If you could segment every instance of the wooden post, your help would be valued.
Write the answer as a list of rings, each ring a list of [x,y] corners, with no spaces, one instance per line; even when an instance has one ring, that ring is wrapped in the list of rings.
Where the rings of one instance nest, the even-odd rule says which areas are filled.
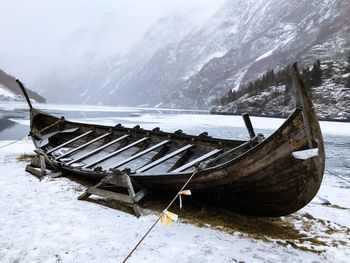
[[[37,154],[33,159],[30,164],[27,165],[25,169],[25,171],[26,171],[39,178],[40,178],[46,175],[47,174],[46,170],[46,166],[45,157],[42,155],[37,153]]]
[[[248,131],[249,135],[251,139],[255,137],[255,133],[251,122],[248,113],[243,113],[242,116],[246,127]]]

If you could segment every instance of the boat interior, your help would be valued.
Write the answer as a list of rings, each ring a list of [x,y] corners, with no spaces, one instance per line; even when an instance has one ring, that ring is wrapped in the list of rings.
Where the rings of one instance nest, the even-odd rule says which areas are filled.
[[[50,127],[44,133],[45,127],[35,134],[36,142],[39,147],[55,164],[68,166],[78,170],[91,170],[101,172],[107,172],[112,169],[117,169],[121,171],[126,171],[130,174],[144,174],[148,175],[170,173],[191,173],[199,163],[207,162],[208,167],[219,165],[235,158],[253,147],[261,141],[263,136],[260,134],[248,141],[226,140],[212,138],[205,132],[197,136],[186,135],[180,129],[174,133],[161,132],[158,127],[150,131],[144,130],[137,126],[133,128],[126,128],[119,124],[113,128],[107,127],[85,126],[65,121],[58,132],[56,127]]]

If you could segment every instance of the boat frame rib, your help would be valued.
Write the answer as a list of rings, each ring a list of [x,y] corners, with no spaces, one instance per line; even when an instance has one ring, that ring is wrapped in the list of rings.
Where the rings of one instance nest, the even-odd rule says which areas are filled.
[[[183,147],[177,150],[166,155],[159,159],[154,161],[136,170],[136,173],[141,173],[152,168],[157,165],[177,155],[194,147],[196,145],[192,144],[188,144]]]
[[[141,156],[146,154],[150,152],[171,142],[171,140],[166,140],[164,141],[163,141],[142,151],[134,155],[127,159],[123,160],[116,164],[111,167],[112,168],[116,168],[120,167],[120,166],[125,164],[138,158]]]
[[[70,165],[77,162],[87,158],[100,151],[122,140],[130,136],[127,134],[126,134],[112,141],[107,143],[92,151],[85,154],[85,155],[78,157],[78,158],[68,162],[67,165]]]
[[[89,168],[95,165],[112,157],[118,154],[135,146],[141,143],[147,141],[145,140],[149,140],[149,137],[145,137],[143,138],[138,140],[130,144],[129,144],[122,148],[118,149],[115,151],[111,153],[100,158],[99,159],[92,162],[83,166],[83,168]]]
[[[110,131],[109,133],[106,133],[90,141],[86,142],[86,143],[79,146],[65,153],[64,153],[55,159],[58,160],[62,158],[78,151],[83,148],[92,144],[95,142],[100,140],[110,135],[111,135]]]
[[[94,132],[95,131],[91,130],[89,131],[84,133],[64,143],[53,148],[46,152],[46,154],[49,154],[65,146],[82,138]]]
[[[193,160],[188,163],[185,164],[180,167],[177,168],[170,172],[172,173],[176,173],[181,172],[195,165],[196,164],[208,159],[223,151],[222,149],[215,149]]]

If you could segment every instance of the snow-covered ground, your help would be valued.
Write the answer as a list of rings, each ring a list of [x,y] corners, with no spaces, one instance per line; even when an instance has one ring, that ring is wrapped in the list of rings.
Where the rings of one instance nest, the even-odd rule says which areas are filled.
[[[0,262],[120,262],[156,219],[157,212],[148,211],[147,215],[138,219],[130,214],[85,201],[78,201],[77,197],[83,192],[84,186],[65,178],[54,179],[47,177],[40,181],[24,171],[26,163],[16,159],[23,153],[32,153],[34,148],[31,142],[21,141],[0,150],[0,187],[2,195],[0,203]],[[129,262],[235,262],[239,261],[254,262],[347,262],[350,255],[350,187],[326,173],[324,183],[318,195],[331,201],[332,206],[323,206],[317,198],[302,210],[292,215],[276,219],[254,219],[254,224],[267,225],[266,232],[262,231],[257,235],[252,235],[250,230],[243,222],[241,227],[234,229],[208,223],[203,227],[194,226],[187,220],[174,223],[168,228],[159,224],[129,260]],[[272,235],[274,225],[279,229],[293,234]],[[0,146],[4,145],[10,141],[1,141]],[[250,221],[249,217],[240,219]]]
[[[0,101],[16,101],[21,100],[21,96],[15,94],[8,89],[4,86],[0,84]]]
[[[329,170],[350,180],[350,123],[321,122],[326,143],[327,167],[324,180],[318,196],[330,200],[331,206],[322,205],[320,199],[316,198],[303,209],[292,215],[275,219],[253,218],[236,215],[214,214],[199,211],[193,211],[184,204],[184,210],[170,209],[179,214],[180,220],[168,227],[158,224],[128,262],[241,262],[347,262],[350,255],[350,184],[329,173]],[[0,187],[2,193],[0,201],[0,262],[121,262],[124,258],[156,219],[161,207],[157,206],[147,205],[146,215],[138,219],[127,213],[94,203],[76,200],[86,187],[67,178],[54,178],[47,177],[40,181],[23,170],[27,163],[16,159],[24,153],[32,153],[34,149],[31,141],[21,141],[5,148],[0,148]],[[164,110],[155,110],[135,108],[85,107],[82,113],[77,114],[82,109],[60,105],[41,105],[58,116],[65,115],[77,121],[113,125],[120,123],[131,127],[138,124],[145,128],[153,128],[157,125],[164,130],[172,131],[182,128],[186,133],[195,134],[206,131],[214,137],[246,139],[248,135],[241,118],[237,116],[221,116],[202,114],[191,114],[179,111],[174,113]],[[28,117],[22,109],[26,106],[20,103],[0,104],[0,112],[18,125],[0,131],[0,139],[22,127],[24,131],[28,130]],[[284,119],[252,118],[252,123],[258,132],[263,132],[267,136],[282,123]],[[0,146],[7,144],[11,141],[0,140]]]

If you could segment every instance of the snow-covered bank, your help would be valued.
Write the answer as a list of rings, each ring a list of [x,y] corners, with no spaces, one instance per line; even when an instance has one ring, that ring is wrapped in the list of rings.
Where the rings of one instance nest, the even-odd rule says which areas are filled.
[[[33,149],[32,143],[23,141],[0,150],[0,185],[2,190],[0,225],[0,262],[120,262],[157,217],[152,213],[138,219],[129,214],[92,203],[76,200],[77,196],[83,191],[84,187],[75,182],[65,178],[39,180],[24,171],[25,162],[18,162],[17,157],[24,153],[31,153]],[[291,231],[298,231],[300,239],[278,238],[268,235],[274,230],[266,229],[266,234],[262,233],[262,237],[254,238],[245,230],[245,223],[239,229],[219,230],[221,226],[199,227],[181,222],[168,227],[158,225],[132,257],[129,262],[163,262],[168,259],[177,262],[234,262],[238,261],[255,262],[274,262],[278,261],[297,262],[325,261],[336,262],[346,262],[350,254],[349,244],[350,232],[350,212],[348,208],[350,199],[349,188],[340,188],[338,181],[328,176],[319,194],[338,206],[330,207],[321,206],[317,200],[293,215],[277,219],[278,223],[289,226]],[[257,220],[256,223],[264,224],[271,221],[270,226],[276,224],[276,220]],[[0,147],[9,142],[1,141]],[[314,252],[302,250],[306,248]]]

